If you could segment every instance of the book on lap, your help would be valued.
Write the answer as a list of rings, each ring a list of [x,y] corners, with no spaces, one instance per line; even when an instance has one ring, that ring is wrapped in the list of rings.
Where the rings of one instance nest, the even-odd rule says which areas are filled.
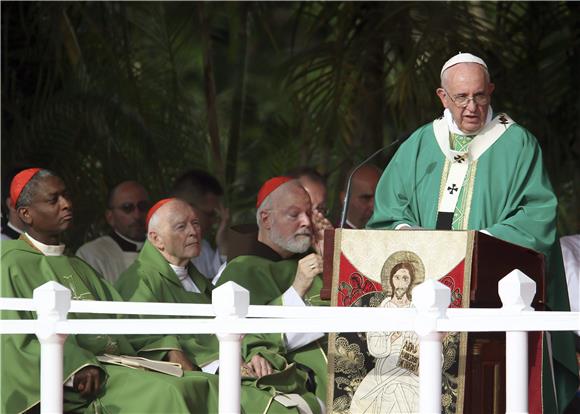
[[[183,371],[181,365],[177,363],[166,362],[162,361],[156,361],[140,357],[121,355],[115,355],[105,354],[97,357],[98,361],[102,363],[124,366],[129,368],[138,369],[143,369],[162,373],[178,377],[183,377]]]

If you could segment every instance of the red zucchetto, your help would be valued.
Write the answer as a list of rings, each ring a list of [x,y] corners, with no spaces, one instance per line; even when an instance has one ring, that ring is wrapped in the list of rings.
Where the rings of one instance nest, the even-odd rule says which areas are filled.
[[[152,206],[149,210],[146,217],[146,226],[148,227],[151,218],[157,210],[167,203],[176,199],[176,198],[172,197],[174,198],[166,198],[159,201]]]
[[[22,171],[15,175],[11,183],[10,188],[10,194],[12,205],[15,209],[16,204],[21,193],[24,188],[33,177],[37,173],[40,171],[40,168],[30,168]]]
[[[263,184],[258,193],[256,206],[258,209],[266,197],[279,187],[284,184],[288,182],[293,180],[292,178],[284,176],[278,176],[269,179]]]

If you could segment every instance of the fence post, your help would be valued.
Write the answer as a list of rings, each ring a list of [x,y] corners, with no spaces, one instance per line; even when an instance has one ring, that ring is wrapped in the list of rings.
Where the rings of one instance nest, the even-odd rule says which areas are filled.
[[[241,342],[243,335],[217,332],[217,336],[219,340],[219,414],[239,414],[241,410],[241,376],[240,372],[241,354]],[[223,327],[235,327],[238,319],[247,317],[249,302],[249,291],[232,282],[228,282],[212,291],[212,304],[216,315],[216,319],[221,321]]]
[[[36,334],[41,344],[40,379],[41,393],[40,408],[42,414],[63,413],[63,347],[67,334],[58,334],[56,330],[58,322],[66,321],[68,312],[70,308],[71,295],[70,290],[55,282],[50,281],[35,289],[33,294],[37,315],[37,323]]]
[[[528,413],[528,332],[506,330],[506,414],[519,414]],[[498,292],[502,302],[502,309],[508,313],[534,311],[531,304],[536,292],[536,283],[522,272],[516,269],[511,272],[498,282]]]
[[[420,361],[419,368],[419,378],[420,390],[419,405],[420,413],[441,414],[442,370],[442,353],[441,334],[437,330],[437,319],[445,318],[446,311],[450,303],[451,293],[448,287],[434,280],[427,280],[413,289],[412,296],[412,303],[418,312],[415,324],[415,330],[420,337],[419,352]]]

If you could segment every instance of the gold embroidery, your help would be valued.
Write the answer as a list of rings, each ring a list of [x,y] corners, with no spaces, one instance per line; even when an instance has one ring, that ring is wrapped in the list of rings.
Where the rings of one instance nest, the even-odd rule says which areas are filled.
[[[419,375],[419,353],[418,344],[413,342],[409,340],[405,340],[403,346],[396,364],[397,366],[413,373],[416,375]]]
[[[80,294],[78,294],[76,288],[74,284],[73,277],[72,275],[65,275],[63,277],[72,293],[72,299],[75,300],[89,300],[93,299],[91,293],[87,292]]]
[[[462,222],[461,229],[465,230],[468,229],[470,211],[473,193],[476,174],[477,166],[477,160],[472,162],[469,169],[468,176],[465,183],[464,188],[466,194],[463,201],[464,213]]]

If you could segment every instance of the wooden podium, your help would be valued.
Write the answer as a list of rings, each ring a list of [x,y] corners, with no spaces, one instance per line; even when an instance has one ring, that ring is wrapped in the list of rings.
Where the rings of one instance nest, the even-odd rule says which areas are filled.
[[[357,304],[374,289],[385,290],[384,265],[380,278],[365,273],[377,272],[366,265],[368,261],[378,263],[373,267],[378,269],[382,249],[385,257],[395,250],[413,251],[416,247],[417,255],[425,262],[424,273],[445,283],[451,273],[463,274],[465,279],[458,292],[456,306],[468,306],[474,308],[497,308],[502,306],[497,290],[498,281],[514,269],[519,269],[536,282],[537,290],[533,305],[536,310],[544,310],[545,293],[544,288],[544,256],[540,253],[495,238],[480,232],[472,231],[457,232],[424,230],[404,231],[374,230],[326,230],[324,254],[324,287],[321,293],[322,299],[330,299],[335,306],[366,306]],[[505,333],[483,333],[466,334],[467,345],[463,346],[465,362],[463,394],[459,401],[462,411],[466,413],[505,413]],[[541,333],[530,333],[530,365],[531,385],[541,377],[541,365],[537,362],[541,355]],[[447,257],[450,250],[457,252],[463,248],[465,244],[465,253],[458,266],[449,265],[449,274],[428,262],[438,262],[440,258]],[[352,294],[354,287],[362,289],[360,295],[346,300],[345,292]],[[465,235],[465,242],[454,245],[450,238],[457,238],[459,232]],[[345,276],[355,280],[356,274],[356,283],[345,282]],[[535,411],[533,405],[538,402],[530,401],[530,413]],[[450,263],[454,264],[458,260],[451,258]],[[329,395],[336,397],[329,387]],[[331,379],[335,379],[333,373],[329,371]],[[469,293],[469,299],[462,297]],[[329,348],[329,354],[336,351]]]

